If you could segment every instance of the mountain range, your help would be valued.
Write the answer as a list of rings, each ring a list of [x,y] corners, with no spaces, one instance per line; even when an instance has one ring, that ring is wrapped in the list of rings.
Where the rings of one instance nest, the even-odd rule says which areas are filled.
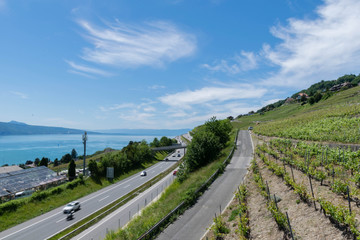
[[[0,136],[13,135],[24,135],[47,134],[83,134],[85,130],[67,128],[59,127],[39,126],[35,125],[29,125],[25,123],[14,121],[8,122],[0,122]],[[109,130],[104,130],[86,131],[90,134],[103,134],[126,135],[133,135],[156,136],[175,136],[183,134],[191,130],[189,129],[107,129]]]

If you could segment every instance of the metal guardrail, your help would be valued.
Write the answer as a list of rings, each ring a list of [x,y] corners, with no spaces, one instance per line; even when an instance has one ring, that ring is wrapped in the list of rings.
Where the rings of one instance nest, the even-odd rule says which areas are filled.
[[[188,204],[188,205],[190,204],[185,201],[183,201],[177,206],[172,210],[164,217],[154,225],[146,232],[137,239],[138,240],[142,240],[149,239],[154,235],[155,235],[160,228],[162,226],[168,223],[168,219],[172,217],[178,210],[184,207],[189,207],[185,205]],[[196,196],[197,195],[196,199],[200,196],[197,194],[202,191],[214,181],[219,174],[221,169],[217,169],[206,181],[206,182],[199,187],[195,192]],[[236,147],[236,145],[238,137],[239,130],[237,130],[236,136],[235,138],[234,145],[231,151],[227,157],[223,162],[223,165],[227,165],[233,154]]]

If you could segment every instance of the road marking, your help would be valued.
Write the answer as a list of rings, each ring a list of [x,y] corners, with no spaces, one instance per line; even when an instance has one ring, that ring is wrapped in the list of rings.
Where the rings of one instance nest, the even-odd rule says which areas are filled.
[[[99,202],[104,200],[109,197],[109,195],[99,200]]]
[[[126,186],[123,188],[127,188],[130,187],[130,184]]]
[[[154,171],[150,172],[152,173],[156,172]]]
[[[64,220],[62,219],[59,220],[55,222],[58,223]]]
[[[15,234],[31,227],[34,225],[35,225],[48,219],[52,217],[61,213],[63,212],[59,212],[59,213],[54,214],[46,218],[32,224],[21,229],[1,238],[0,239],[1,240],[9,237],[10,236],[14,235]]]

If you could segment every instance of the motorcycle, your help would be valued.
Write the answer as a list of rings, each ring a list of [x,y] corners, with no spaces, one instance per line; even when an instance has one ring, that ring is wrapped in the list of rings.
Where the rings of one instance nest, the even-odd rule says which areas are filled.
[[[70,211],[67,216],[66,219],[67,220],[72,220],[74,218],[73,213],[74,215],[74,211]]]

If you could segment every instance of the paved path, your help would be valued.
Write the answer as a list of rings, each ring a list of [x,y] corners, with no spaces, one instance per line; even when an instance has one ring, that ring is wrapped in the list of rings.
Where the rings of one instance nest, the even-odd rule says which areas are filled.
[[[239,132],[237,144],[237,148],[230,163],[223,174],[217,178],[213,184],[209,188],[198,200],[196,204],[188,210],[158,236],[157,240],[167,240],[171,239],[176,240],[184,240],[201,239],[206,232],[208,227],[212,224],[215,213],[219,214],[221,205],[221,210],[222,212],[232,199],[237,188],[241,183],[247,171],[247,169],[253,156],[253,148],[249,132],[244,130]]]

